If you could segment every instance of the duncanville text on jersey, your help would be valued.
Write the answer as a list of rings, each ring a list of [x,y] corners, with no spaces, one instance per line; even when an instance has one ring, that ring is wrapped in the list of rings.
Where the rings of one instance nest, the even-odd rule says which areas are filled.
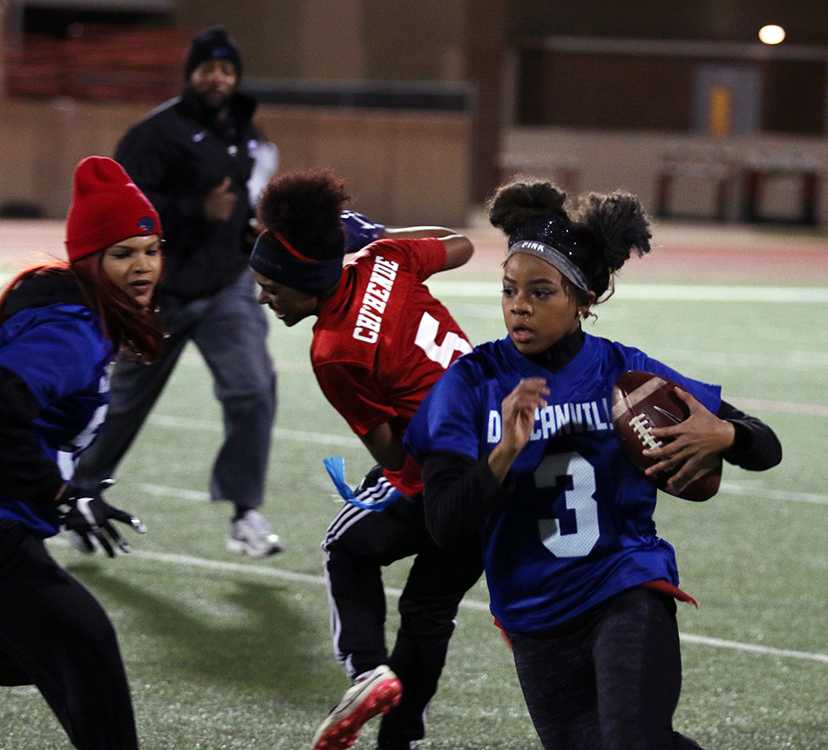
[[[556,435],[568,435],[588,432],[613,430],[608,401],[605,397],[599,401],[593,401],[578,403],[551,404],[535,410],[535,425],[529,441],[545,440]],[[500,411],[490,409],[487,422],[487,443],[496,444],[501,440],[502,430],[502,417]]]

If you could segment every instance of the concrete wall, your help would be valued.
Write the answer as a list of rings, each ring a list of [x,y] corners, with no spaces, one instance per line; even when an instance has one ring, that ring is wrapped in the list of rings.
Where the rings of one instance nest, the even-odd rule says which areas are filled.
[[[229,13],[226,0],[178,0],[175,4],[177,25],[195,30],[217,23],[223,23],[239,42],[249,74],[261,78],[345,80],[415,80],[455,81],[465,79],[465,23],[466,5],[473,0],[419,0],[416,4],[406,0],[282,0],[278,2],[239,0]]]
[[[257,121],[264,131],[280,148],[283,170],[310,167],[332,167],[346,178],[356,207],[389,224],[436,223],[458,226],[465,222],[468,203],[471,126],[470,116],[458,114],[261,106]],[[83,103],[68,99],[45,102],[0,99],[0,164],[0,204],[9,201],[28,201],[39,205],[47,216],[57,218],[65,215],[69,200],[72,169],[79,159],[90,154],[111,154],[120,135],[147,111],[145,106]]]
[[[781,218],[793,216],[799,212],[802,182],[796,174],[800,171],[815,171],[823,180],[828,162],[828,140],[820,138],[756,136],[718,140],[712,138],[658,133],[589,131],[558,128],[512,128],[506,130],[501,158],[501,179],[506,180],[516,173],[553,179],[571,194],[590,190],[605,192],[620,188],[636,193],[650,212],[655,213],[658,206],[658,179],[669,165],[678,163],[670,204],[673,213],[703,218],[715,215],[716,185],[718,177],[726,176],[725,214],[727,221],[740,221],[746,192],[745,172],[754,165],[775,173],[766,181],[758,206],[764,214]],[[816,220],[824,225],[828,221],[828,185],[824,185],[817,195]]]
[[[512,0],[513,30],[519,34],[625,37],[648,39],[697,39],[727,41],[754,41],[758,30],[763,24],[776,23],[786,28],[790,42],[796,44],[825,44],[828,40],[828,5],[822,0],[797,0],[793,2],[778,0],[698,0],[692,2],[647,2],[613,3],[602,0],[580,0],[576,3],[552,2],[548,0]]]
[[[727,91],[727,132],[734,133],[747,132],[737,124],[751,122],[753,132],[796,134],[822,134],[825,130],[826,90],[828,48],[803,50],[800,57],[783,57],[787,50],[756,50],[749,45],[687,45],[671,48],[654,41],[651,45],[621,41],[616,51],[602,50],[600,42],[592,41],[577,49],[549,49],[536,45],[520,49],[516,54],[519,67],[515,123],[522,126],[591,127],[621,130],[658,130],[690,133],[711,132],[700,113],[707,113],[710,75]],[[547,43],[566,45],[566,41],[551,39]],[[555,92],[547,97],[538,92]]]

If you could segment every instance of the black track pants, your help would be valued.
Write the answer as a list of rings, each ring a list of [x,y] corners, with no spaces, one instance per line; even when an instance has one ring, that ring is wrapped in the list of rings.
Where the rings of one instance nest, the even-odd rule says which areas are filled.
[[[424,712],[438,685],[459,604],[464,594],[482,575],[479,539],[474,538],[448,549],[439,549],[425,529],[422,502],[401,501],[381,512],[367,511],[345,505],[329,527],[323,546],[326,556],[326,575],[329,586],[334,651],[351,678],[386,662],[395,672],[403,684],[403,697],[400,705],[383,718],[379,734],[380,746],[390,746],[423,738],[425,733]],[[386,611],[381,568],[410,555],[416,556],[399,602],[400,628],[391,655],[387,654],[384,630]]]

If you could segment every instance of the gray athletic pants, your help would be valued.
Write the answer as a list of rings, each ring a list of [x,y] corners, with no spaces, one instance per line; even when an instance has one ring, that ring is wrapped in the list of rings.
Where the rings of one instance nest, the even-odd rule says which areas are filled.
[[[238,279],[212,297],[188,301],[165,299],[162,304],[162,319],[170,336],[159,359],[148,365],[119,359],[111,377],[111,404],[100,435],[82,455],[75,477],[80,486],[91,486],[103,479],[112,477],[162,391],[188,341],[195,343],[207,363],[214,380],[214,392],[223,409],[225,440],[215,460],[210,481],[210,498],[231,500],[239,512],[260,506],[264,497],[264,486],[276,405],[276,374],[266,346],[267,322],[263,310],[256,300],[252,276],[246,270]]]

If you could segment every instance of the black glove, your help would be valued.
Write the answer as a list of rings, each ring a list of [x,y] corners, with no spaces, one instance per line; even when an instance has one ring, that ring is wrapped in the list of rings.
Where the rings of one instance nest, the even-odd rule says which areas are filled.
[[[94,492],[85,491],[69,483],[66,487],[58,505],[61,527],[75,535],[78,549],[92,555],[96,550],[96,544],[103,548],[109,557],[115,557],[116,553],[115,548],[124,553],[130,552],[130,547],[110,521],[114,520],[129,525],[138,533],[146,533],[146,528],[141,521],[129,513],[110,505],[103,499],[102,492],[113,484],[113,480],[109,479],[101,482]]]

